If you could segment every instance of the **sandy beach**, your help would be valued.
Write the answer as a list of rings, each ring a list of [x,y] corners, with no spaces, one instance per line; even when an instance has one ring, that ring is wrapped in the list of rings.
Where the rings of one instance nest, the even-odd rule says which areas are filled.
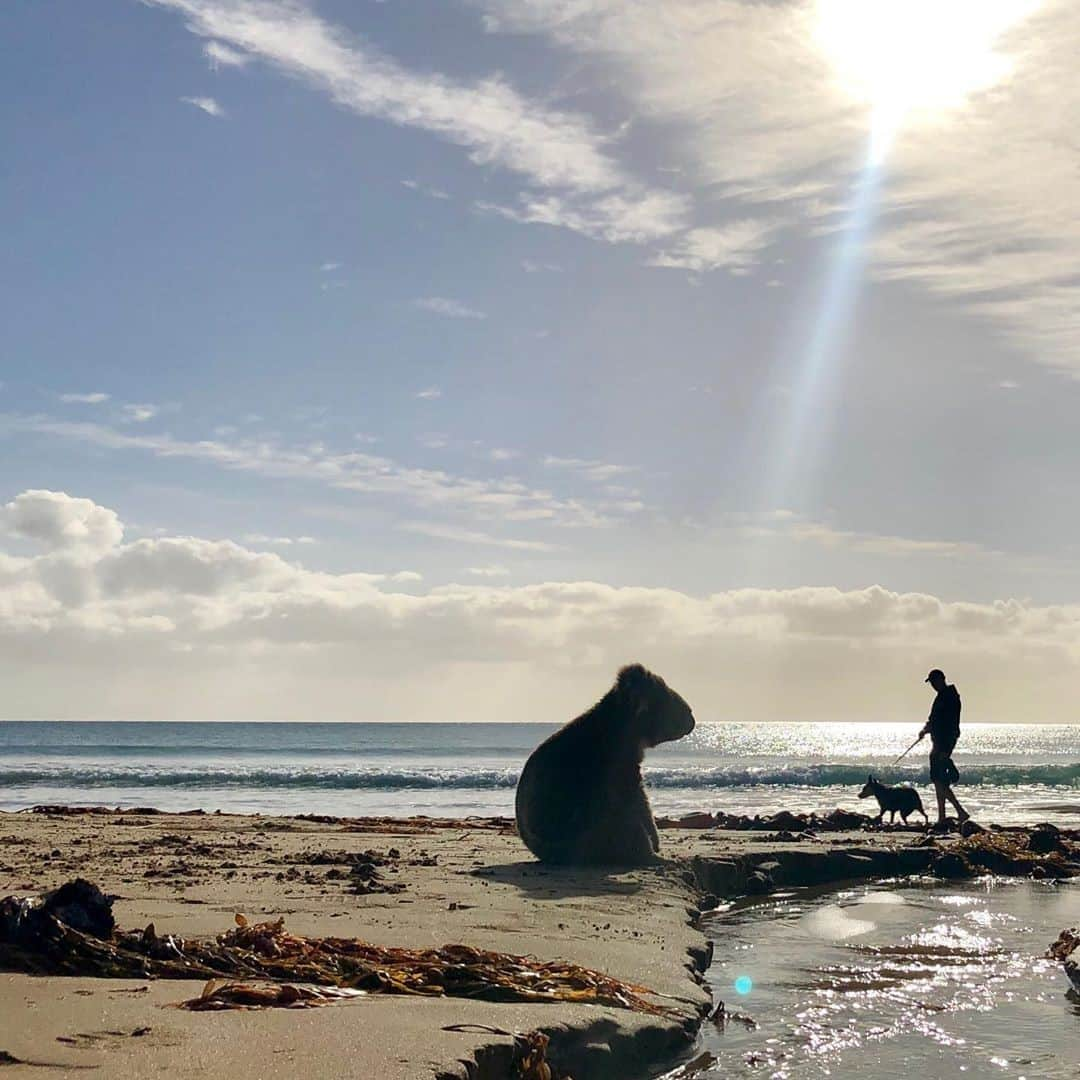
[[[378,945],[424,947],[452,943],[572,962],[648,988],[667,1013],[658,1016],[592,1005],[513,1003],[372,994],[320,1008],[193,1013],[171,1007],[200,993],[203,980],[115,980],[10,974],[0,975],[0,1009],[6,1020],[0,1048],[17,1061],[5,1073],[13,1077],[69,1076],[94,1068],[111,1077],[228,1075],[236,1077],[376,1075],[397,1078],[506,1076],[513,1060],[513,1034],[542,1030],[551,1036],[550,1060],[575,1077],[647,1075],[675,1062],[690,1046],[711,1001],[699,974],[709,958],[701,911],[715,902],[705,890],[728,896],[753,889],[760,875],[770,875],[770,885],[860,878],[924,868],[938,849],[914,846],[915,833],[841,833],[797,843],[782,834],[666,828],[663,849],[671,861],[661,868],[618,872],[544,868],[529,857],[506,822],[365,819],[318,821],[250,816],[128,813],[7,814],[0,817],[0,895],[40,892],[82,875],[118,897],[114,910],[121,929],[155,925],[157,933],[206,938],[232,928],[237,912],[256,922],[284,917],[288,930],[310,936],[359,937]],[[364,852],[372,857],[368,868],[351,872]],[[483,1026],[467,1031],[445,1030],[463,1024]]]
[[[628,1061],[667,1061],[685,1045],[709,997],[690,975],[690,965],[703,955],[704,939],[690,924],[695,891],[670,872],[556,872],[538,867],[507,829],[336,825],[251,817],[110,814],[63,816],[15,814],[0,817],[0,894],[43,890],[81,874],[119,897],[114,908],[119,927],[156,926],[160,934],[215,935],[230,928],[237,911],[257,920],[285,917],[288,929],[305,935],[357,936],[382,945],[417,946],[453,943],[568,960],[646,985],[679,1015],[664,1019],[615,1009],[568,1005],[528,1005],[374,995],[317,1009],[190,1014],[167,1006],[198,994],[203,982],[141,982],[0,975],[0,1011],[7,1019],[0,1049],[29,1064],[8,1068],[11,1077],[69,1075],[91,1066],[111,1077],[225,1075],[236,1077],[373,1075],[404,1078],[506,1074],[513,1039],[491,1033],[447,1033],[447,1025],[473,1023],[521,1033],[540,1028],[562,1032],[560,1044],[578,1063],[613,1057],[614,1065],[590,1064],[586,1075],[618,1074]],[[380,887],[402,890],[355,895],[347,865],[313,864],[312,859],[371,850],[399,855],[379,869]]]

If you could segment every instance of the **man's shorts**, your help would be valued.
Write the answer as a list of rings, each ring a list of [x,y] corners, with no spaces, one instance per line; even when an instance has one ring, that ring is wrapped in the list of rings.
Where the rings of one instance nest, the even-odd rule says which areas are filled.
[[[932,781],[940,781],[950,786],[959,780],[959,773],[951,757],[953,747],[943,748],[932,749],[929,756],[930,768],[930,777]]]

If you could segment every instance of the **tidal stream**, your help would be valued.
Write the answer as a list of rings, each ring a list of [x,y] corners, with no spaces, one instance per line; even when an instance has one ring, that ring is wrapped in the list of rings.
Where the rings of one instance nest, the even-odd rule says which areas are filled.
[[[702,1043],[718,1060],[701,1078],[753,1076],[792,1080],[823,1077],[993,1077],[1050,1080],[1080,1077],[1080,999],[1071,991],[1060,965],[1042,955],[1063,927],[1080,923],[1080,886],[996,879],[960,884],[919,879],[865,885],[843,891],[798,890],[737,904],[707,920],[716,951],[709,976],[715,1001],[726,1003],[727,1023],[705,1023]]]

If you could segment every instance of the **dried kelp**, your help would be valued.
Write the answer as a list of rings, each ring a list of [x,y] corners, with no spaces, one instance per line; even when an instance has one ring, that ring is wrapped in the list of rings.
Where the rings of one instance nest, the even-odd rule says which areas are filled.
[[[662,1075],[656,1080],[692,1080],[703,1073],[711,1071],[717,1064],[718,1059],[710,1052],[706,1051],[696,1055],[693,1059]]]
[[[340,987],[296,984],[243,983],[213,979],[208,981],[198,997],[180,1003],[177,1007],[192,1011],[246,1010],[269,1007],[300,1008],[316,1007],[347,998],[363,996],[364,991]]]
[[[356,818],[313,814],[294,815],[293,820],[321,824],[342,826],[346,832],[383,833],[390,831],[399,834],[421,834],[440,830],[471,831],[486,831],[512,835],[517,830],[513,818],[495,817],[438,818],[419,815],[404,818],[384,816],[376,816]]]
[[[460,944],[424,949],[378,946],[359,939],[302,937],[286,931],[283,919],[255,924],[237,914],[235,927],[213,939],[185,939],[175,935],[159,935],[153,925],[139,931],[115,931],[99,918],[102,903],[111,908],[112,899],[81,879],[43,897],[0,900],[0,968],[8,971],[120,978],[216,978],[336,987],[390,994],[461,997],[508,1002],[570,1002],[612,1006],[655,1015],[671,1011],[646,1000],[649,990],[573,964],[501,953]],[[91,929],[76,929],[82,910],[55,901],[65,890],[76,893],[99,915]]]
[[[1063,930],[1056,941],[1049,947],[1047,955],[1051,958],[1063,961],[1067,959],[1075,952],[1080,952],[1080,929],[1075,927]]]
[[[1080,929],[1075,927],[1062,931],[1058,938],[1049,948],[1047,956],[1062,962],[1066,974],[1076,992],[1080,993]]]
[[[443,1026],[443,1031],[495,1034],[512,1038],[514,1042],[514,1058],[510,1067],[512,1080],[572,1080],[570,1074],[557,1068],[547,1059],[550,1037],[541,1031],[515,1032],[485,1024],[463,1023]]]
[[[549,1036],[539,1031],[533,1031],[520,1036],[516,1040],[516,1059],[514,1067],[520,1080],[554,1080],[556,1074],[547,1058],[547,1052],[550,1041]]]

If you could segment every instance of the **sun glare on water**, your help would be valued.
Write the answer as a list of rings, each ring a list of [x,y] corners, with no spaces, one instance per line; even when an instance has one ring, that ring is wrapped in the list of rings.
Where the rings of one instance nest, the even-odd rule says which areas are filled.
[[[1041,7],[1041,0],[816,0],[815,42],[827,58],[841,89],[872,108],[875,140],[887,142],[899,127],[963,106],[971,95],[990,88],[1009,76],[1013,67],[1010,58],[997,51],[1001,35]]]

